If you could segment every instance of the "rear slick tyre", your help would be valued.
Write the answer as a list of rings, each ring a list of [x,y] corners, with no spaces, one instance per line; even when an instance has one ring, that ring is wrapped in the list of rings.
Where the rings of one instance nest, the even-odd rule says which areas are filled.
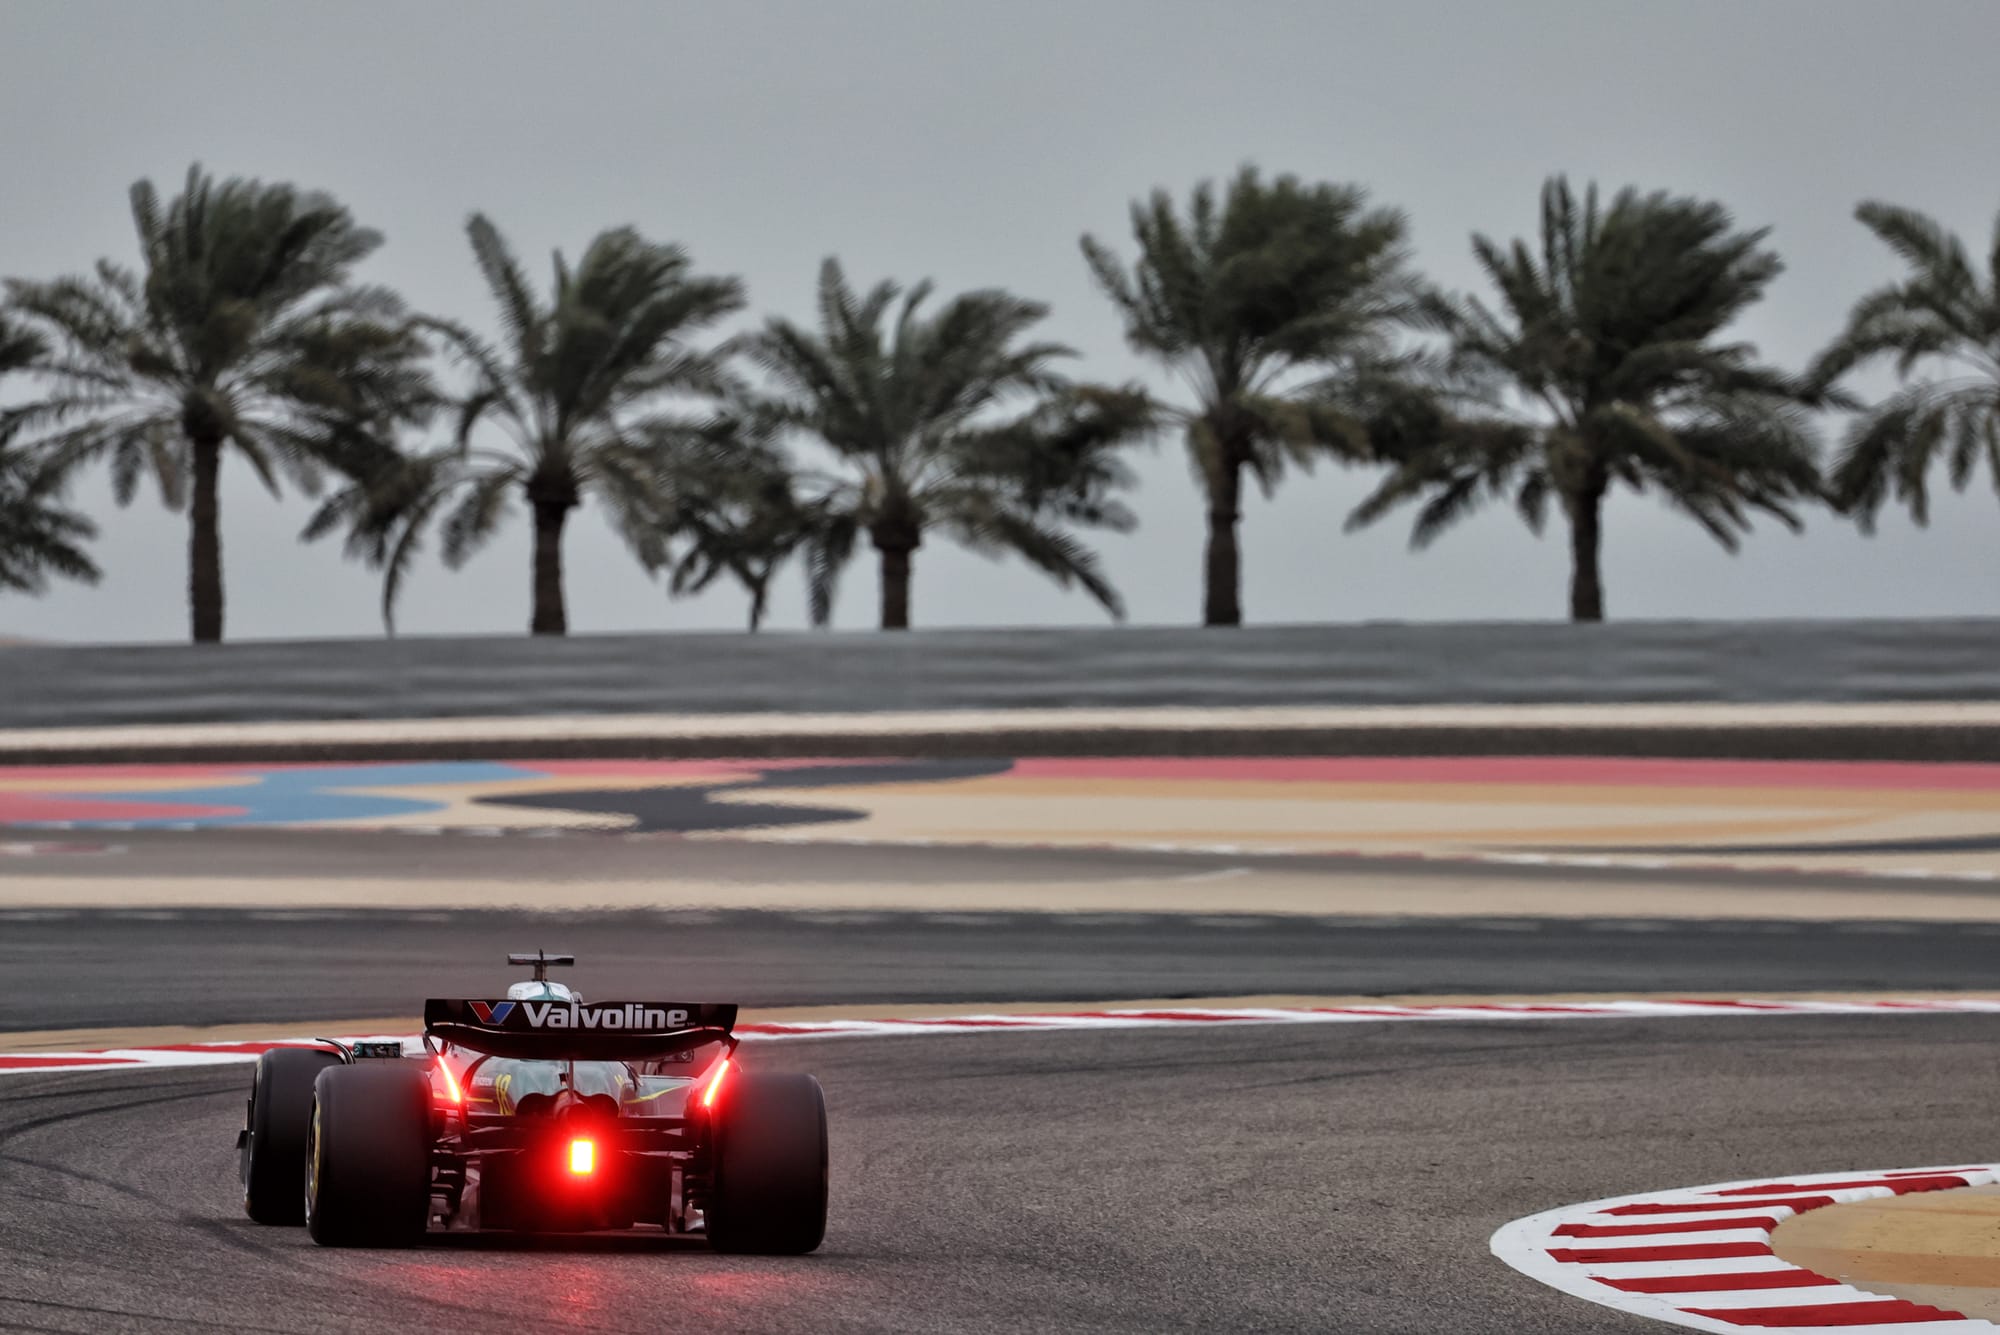
[[[714,1180],[705,1216],[707,1237],[718,1252],[756,1254],[803,1254],[815,1250],[824,1239],[828,1195],[828,1140],[824,1094],[817,1080],[806,1074],[742,1072],[723,1090],[714,1129]]]
[[[431,1208],[430,1133],[431,1089],[429,1074],[421,1065],[399,1062],[373,1062],[328,1068],[316,1078],[303,1174],[306,1222],[311,1238],[325,1246],[397,1247],[413,1245],[423,1236]]]
[[[325,1049],[277,1048],[260,1055],[256,1065],[246,1119],[246,1133],[240,1157],[240,1176],[244,1186],[244,1211],[252,1220],[265,1225],[296,1226],[304,1223],[304,1202],[300,1187],[305,1165],[307,1136],[315,1081],[321,1071],[340,1062],[339,1055]]]

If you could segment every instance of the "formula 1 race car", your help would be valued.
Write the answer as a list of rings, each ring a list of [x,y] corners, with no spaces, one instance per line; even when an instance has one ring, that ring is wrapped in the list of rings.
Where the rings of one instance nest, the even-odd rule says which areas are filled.
[[[510,986],[505,1000],[428,1000],[419,1054],[394,1040],[273,1049],[259,1058],[238,1148],[246,1214],[261,1224],[305,1224],[313,1240],[325,1245],[400,1246],[416,1243],[430,1227],[556,1232],[656,1226],[672,1234],[695,1234],[725,1252],[799,1254],[816,1250],[824,1237],[828,1174],[827,1125],[822,1087],[811,1075],[746,1070],[738,1060],[734,1005],[651,1002],[586,1003],[547,975],[549,966],[574,964],[573,956],[509,955],[509,965],[533,967],[533,979]]]

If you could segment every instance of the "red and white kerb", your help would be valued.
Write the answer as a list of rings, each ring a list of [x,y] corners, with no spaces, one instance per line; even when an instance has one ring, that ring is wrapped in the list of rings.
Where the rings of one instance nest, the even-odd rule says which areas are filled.
[[[1829,1329],[1884,1335],[1963,1335],[2000,1330],[1988,1321],[1859,1288],[1790,1264],[1773,1252],[1771,1233],[1784,1219],[1838,1203],[2000,1182],[2000,1168],[1981,1165],[1750,1180],[1607,1199],[1560,1207],[1503,1225],[1491,1238],[1492,1253],[1520,1272],[1581,1299],[1682,1327],[1738,1335],[1756,1331]]]
[[[1102,1009],[1051,1012],[742,1023],[733,1032],[749,1041],[1015,1032],[1219,1027],[1252,1025],[1495,1022],[1643,1019],[1769,1018],[1778,1016],[2000,1014],[2000,999],[1968,997],[1821,1001],[1786,999],[1624,999],[1560,1002],[1438,1003],[1236,1008]],[[310,1046],[311,1037],[273,1037],[253,1041],[156,1045],[130,1048],[0,1053],[0,1076],[37,1072],[123,1069],[135,1066],[191,1066],[253,1061],[263,1052],[277,1046]],[[421,1041],[414,1035],[340,1035],[341,1040],[398,1038],[413,1052]]]

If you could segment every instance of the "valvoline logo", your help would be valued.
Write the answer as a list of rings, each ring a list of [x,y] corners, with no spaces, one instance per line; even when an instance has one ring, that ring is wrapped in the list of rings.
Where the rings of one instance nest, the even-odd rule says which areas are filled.
[[[590,1006],[573,1001],[515,1001],[493,1002],[468,1000],[465,1004],[481,1026],[504,1027],[517,1010],[521,1016],[515,1027],[536,1031],[548,1029],[569,1030],[619,1030],[643,1032],[664,1032],[689,1028],[695,1021],[689,1008],[629,1002]]]

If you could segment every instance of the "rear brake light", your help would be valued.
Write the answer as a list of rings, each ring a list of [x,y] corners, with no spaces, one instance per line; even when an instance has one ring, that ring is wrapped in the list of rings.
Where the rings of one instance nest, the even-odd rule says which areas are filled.
[[[702,1108],[706,1110],[712,1108],[723,1081],[730,1067],[730,1058],[725,1056],[718,1063],[713,1074],[710,1078],[700,1101]]]
[[[463,1095],[456,1079],[450,1070],[448,1065],[441,1057],[437,1063],[437,1069],[443,1078],[448,1098],[454,1104],[463,1104]]]
[[[588,1139],[573,1139],[569,1146],[569,1171],[573,1174],[581,1176],[591,1174],[594,1170],[595,1151],[593,1141]]]

